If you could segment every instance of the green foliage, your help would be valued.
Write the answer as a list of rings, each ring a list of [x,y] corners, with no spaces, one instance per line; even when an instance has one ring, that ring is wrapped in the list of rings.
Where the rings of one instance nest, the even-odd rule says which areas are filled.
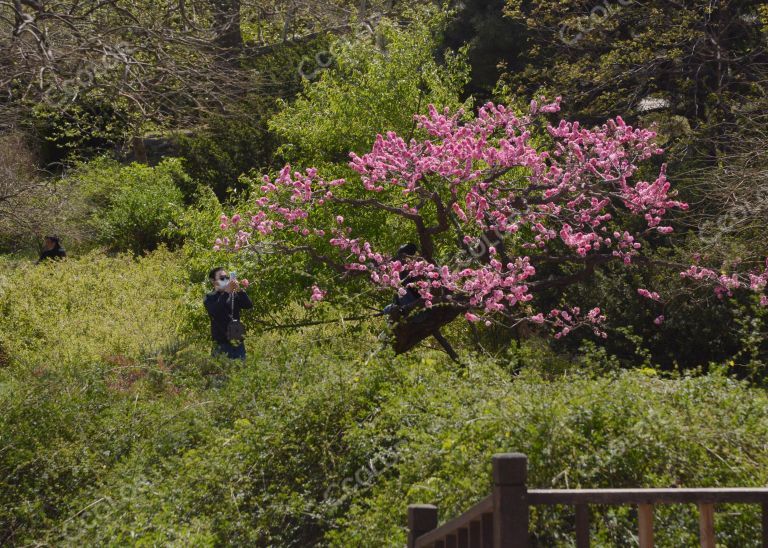
[[[57,364],[73,364],[82,359],[85,363],[110,356],[128,356],[134,358],[155,346],[160,347],[172,340],[179,333],[184,319],[179,313],[180,301],[187,292],[185,272],[175,254],[162,249],[149,256],[137,258],[126,255],[108,258],[96,252],[58,262],[49,261],[38,265],[20,261],[13,270],[13,275],[0,283],[0,341],[8,353],[21,362],[48,368]]]
[[[96,240],[116,250],[139,252],[155,249],[161,242],[168,242],[163,233],[177,217],[183,201],[182,188],[189,192],[194,186],[194,181],[184,172],[179,159],[167,158],[155,167],[135,163],[125,167],[112,160],[101,158],[80,166],[72,176],[77,189],[91,210],[90,225],[94,227]]]
[[[765,397],[723,379],[710,378],[664,381],[641,374],[626,374],[597,381],[570,375],[552,383],[530,373],[512,382],[492,364],[474,363],[465,377],[451,372],[437,356],[392,361],[387,357],[337,359],[350,334],[335,333],[336,345],[306,332],[302,337],[272,337],[253,342],[248,367],[231,369],[228,384],[186,404],[170,394],[154,401],[136,386],[129,392],[141,402],[131,413],[139,438],[127,436],[123,416],[132,397],[122,397],[88,421],[90,457],[42,459],[59,483],[70,469],[82,469],[95,480],[94,486],[80,485],[80,495],[68,501],[36,538],[54,542],[99,544],[131,539],[150,544],[327,545],[335,546],[397,544],[403,543],[405,506],[411,502],[435,502],[447,519],[489,492],[489,455],[500,450],[523,450],[531,457],[531,485],[541,487],[708,485],[754,485],[766,481],[762,441],[766,433]],[[599,510],[594,534],[602,544],[630,543],[634,520],[628,509]],[[677,509],[657,514],[659,542],[677,546],[694,538],[696,526],[695,514]],[[744,507],[738,514],[726,513],[718,525],[722,537],[745,547],[757,534],[758,512]],[[568,541],[572,519],[567,511],[539,512],[533,515],[533,525],[543,546]],[[35,383],[35,393],[58,397],[59,405],[87,420],[74,406],[83,401]],[[182,368],[194,372],[194,363],[175,364],[171,357],[168,384],[176,383]],[[96,400],[102,389],[98,376],[89,372],[95,387],[87,396]],[[111,440],[97,435],[109,424]],[[120,450],[121,459],[97,453]]]
[[[586,309],[596,306],[604,307],[608,315],[605,327],[608,337],[600,340],[585,333],[581,336],[563,338],[554,346],[557,350],[577,353],[585,339],[597,345],[627,368],[652,366],[665,371],[706,370],[709,364],[732,362],[729,372],[757,383],[765,382],[768,351],[765,335],[768,331],[766,310],[758,305],[759,295],[741,294],[728,299],[718,299],[708,286],[694,290],[670,268],[657,267],[653,269],[639,268],[621,273],[618,268],[610,268],[598,273],[589,281],[541,299],[541,307],[558,306],[562,297]],[[637,287],[661,287],[670,298],[664,303],[647,300],[637,294]],[[653,320],[661,314],[665,320],[658,326]],[[669,259],[663,254],[661,260]]]
[[[457,13],[446,29],[445,43],[448,47],[457,48],[468,45],[468,61],[471,67],[471,79],[465,91],[472,94],[481,104],[491,98],[493,89],[496,85],[502,70],[515,71],[523,67],[525,62],[519,58],[526,45],[524,38],[525,26],[502,15],[506,0],[466,0],[457,5]]]
[[[529,455],[531,487],[728,486],[764,485],[768,478],[768,458],[763,448],[768,429],[768,398],[764,392],[720,375],[666,379],[649,370],[618,373],[612,360],[593,348],[573,360],[531,343],[520,343],[508,357],[493,360],[465,355],[467,368],[457,368],[441,353],[427,349],[396,357],[378,339],[384,320],[327,324],[295,331],[249,332],[246,363],[211,359],[203,330],[190,332],[190,317],[206,318],[200,302],[205,289],[189,285],[181,255],[159,250],[142,258],[91,256],[38,266],[14,262],[14,275],[0,278],[1,346],[11,359],[0,364],[0,474],[8,480],[0,484],[0,542],[11,544],[72,544],[348,546],[402,545],[405,539],[405,510],[408,502],[438,503],[442,518],[452,517],[489,492],[490,455],[500,451],[523,451]],[[736,507],[718,513],[718,535],[728,545],[751,546],[758,537],[759,508]],[[596,544],[627,545],[636,519],[630,508],[598,508],[593,522]],[[683,546],[696,538],[696,516],[686,508],[672,507],[658,511],[657,542]],[[532,526],[541,546],[570,543],[573,517],[568,509],[535,510]]]
[[[267,118],[275,111],[274,100],[270,98],[255,98],[238,108],[244,112],[234,115],[211,117],[205,129],[179,136],[180,154],[184,159],[184,167],[191,177],[202,184],[213,189],[218,197],[223,201],[232,190],[242,190],[243,186],[238,184],[240,176],[255,168],[268,168],[271,164],[273,149],[273,137],[268,131],[266,125]]]
[[[291,97],[303,58],[328,49],[332,63],[276,114],[272,99],[250,97],[181,139],[183,156],[152,167],[98,159],[81,165],[59,184],[65,241],[88,240],[131,254],[107,256],[97,251],[37,266],[22,256],[0,256],[0,542],[4,545],[149,545],[403,546],[407,503],[438,503],[442,520],[455,516],[489,492],[490,456],[502,450],[529,454],[531,487],[755,486],[768,484],[768,395],[756,385],[765,379],[767,312],[752,298],[721,302],[708,293],[691,295],[665,272],[639,269],[619,277],[608,271],[569,292],[584,308],[608,302],[610,339],[568,338],[553,346],[529,331],[495,326],[472,333],[458,320],[446,329],[448,339],[461,342],[462,370],[442,353],[425,347],[399,357],[382,345],[383,319],[340,320],[378,301],[358,299],[359,287],[329,292],[327,305],[290,306],[322,272],[315,264],[279,253],[229,255],[213,250],[219,216],[233,206],[242,211],[260,175],[286,159],[300,166],[322,165],[327,176],[345,176],[348,151],[364,152],[381,131],[413,132],[412,115],[432,104],[457,108],[466,84],[486,95],[502,58],[511,70],[498,89],[517,105],[539,91],[564,95],[566,109],[592,120],[617,114],[661,123],[661,141],[688,155],[685,143],[731,117],[740,98],[757,94],[752,70],[761,52],[753,34],[722,35],[731,54],[748,61],[731,62],[718,91],[702,21],[709,16],[710,29],[766,23],[768,11],[761,5],[757,20],[702,10],[702,2],[678,10],[658,5],[624,6],[570,47],[558,39],[559,23],[571,24],[595,4],[569,0],[554,3],[506,1],[508,19],[501,20],[499,3],[466,2],[463,18],[451,26],[448,14],[408,9],[400,22],[383,21],[372,35],[316,39],[241,62],[262,75],[266,89]],[[92,91],[60,112],[38,106],[32,112],[39,133],[49,142],[48,160],[84,158],[124,140],[143,126],[129,105]],[[210,358],[207,317],[202,303],[208,269],[219,264],[249,278],[255,310],[246,313],[248,359],[244,364]],[[723,506],[717,513],[718,542],[728,546],[757,546],[759,507]],[[637,520],[632,508],[596,508],[592,541],[597,545],[631,545]],[[695,509],[673,505],[657,509],[657,543],[672,546],[696,544]],[[572,509],[535,509],[531,527],[542,547],[573,543]],[[351,208],[339,211],[353,228],[392,250],[408,236],[397,223]],[[253,48],[280,35],[282,21],[265,28],[256,20],[243,23],[244,40]],[[630,287],[666,284],[677,297],[664,306],[641,300]],[[672,99],[670,110],[642,116],[637,102],[647,95]],[[306,320],[340,321],[301,329],[266,331],[262,323],[289,324]],[[734,236],[734,250],[760,241],[759,225],[748,237]],[[538,303],[555,306],[564,295],[552,293]],[[658,242],[659,258],[678,260]],[[703,210],[718,206],[704,190]],[[661,312],[668,318],[660,327],[651,322]],[[172,252],[164,244],[184,244]]]
[[[200,186],[194,197],[194,203],[180,212],[176,219],[173,228],[169,229],[169,236],[183,239],[184,243],[182,250],[185,257],[184,263],[190,274],[191,279],[200,282],[205,280],[210,269],[214,266],[227,264],[233,259],[238,259],[230,254],[213,250],[214,241],[220,235],[219,224],[219,217],[223,212],[223,208],[213,190],[208,187]]]
[[[763,80],[761,64],[765,61],[764,28],[757,15],[759,0],[725,1],[715,6],[703,0],[686,3],[684,7],[661,1],[637,2],[564,0],[558,2],[506,0],[505,16],[520,25],[525,46],[519,49],[519,70],[509,72],[503,80],[512,95],[555,94],[564,96],[564,108],[583,122],[602,122],[606,117],[620,114],[628,120],[645,111],[642,101],[649,98],[666,101],[666,105],[652,107],[673,115],[680,115],[710,138],[719,134],[744,104],[763,94],[762,86],[752,84]]]
[[[126,142],[141,123],[136,113],[132,112],[127,99],[106,97],[97,90],[92,90],[82,95],[78,95],[75,101],[64,103],[60,108],[55,102],[52,106],[45,103],[36,104],[30,111],[31,122],[44,141],[42,149],[45,164],[63,161],[67,162],[87,160],[98,154],[113,150],[116,145]]]
[[[150,256],[139,258],[125,255],[109,258],[95,252],[76,259],[34,265],[24,260],[4,261],[0,290],[0,401],[5,407],[0,423],[0,473],[4,478],[0,492],[0,545],[17,540],[17,532],[55,522],[74,493],[91,485],[106,468],[115,464],[144,433],[140,418],[145,411],[156,419],[161,408],[143,409],[136,400],[121,396],[129,385],[140,387],[150,393],[165,392],[163,363],[155,357],[178,337],[186,317],[182,311],[188,283],[176,255],[160,249]]]
[[[460,106],[459,93],[468,80],[469,71],[464,49],[456,53],[446,52],[443,64],[434,59],[448,18],[444,12],[415,11],[410,25],[401,28],[389,21],[381,21],[374,36],[364,35],[351,39],[342,36],[330,46],[330,56],[334,63],[321,73],[317,81],[307,82],[299,97],[270,120],[270,128],[286,141],[280,149],[289,161],[300,161],[304,166],[324,162],[345,162],[350,151],[361,153],[370,146],[376,134],[392,130],[406,136],[413,131],[413,113],[425,113],[429,104],[453,108]]]
[[[401,451],[396,467],[381,477],[365,496],[356,497],[330,537],[336,546],[368,545],[383,537],[403,542],[402,509],[407,503],[428,502],[439,504],[442,520],[454,516],[489,492],[489,455],[501,451],[522,451],[530,457],[529,486],[542,488],[683,486],[763,484],[766,472],[764,458],[751,459],[762,454],[759,440],[766,427],[765,394],[759,391],[744,393],[745,386],[715,377],[663,380],[640,373],[624,373],[595,380],[571,374],[551,383],[533,374],[525,374],[512,381],[496,374],[493,367],[475,365],[463,379],[428,380],[435,373],[420,371],[423,385],[411,396],[410,388],[400,388],[402,396],[386,402],[374,418],[349,437],[362,446],[397,432]],[[593,539],[597,545],[630,545],[634,519],[629,508],[597,508],[593,523]],[[537,509],[532,515],[532,529],[542,547],[572,543],[572,509]],[[696,514],[676,506],[657,513],[657,542],[661,545],[684,546],[696,538]],[[722,515],[718,532],[728,545],[755,545],[760,532],[757,506]],[[733,453],[730,437],[733,432],[739,439],[740,450]]]

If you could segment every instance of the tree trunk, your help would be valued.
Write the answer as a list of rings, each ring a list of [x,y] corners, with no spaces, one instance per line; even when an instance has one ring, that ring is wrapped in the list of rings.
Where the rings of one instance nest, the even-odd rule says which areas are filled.
[[[424,308],[418,309],[406,316],[401,317],[393,316],[392,319],[395,323],[392,330],[394,335],[393,348],[396,354],[405,353],[430,336],[434,336],[443,347],[444,340],[438,330],[452,321],[462,312],[462,308],[446,305],[438,305],[428,309]],[[455,359],[451,352],[446,349],[450,356]]]
[[[241,4],[240,0],[210,0],[213,11],[214,25],[214,30],[216,34],[215,41],[216,46],[224,50],[226,57],[235,57],[243,50],[243,42],[241,30],[241,19],[240,12]]]
[[[136,136],[131,139],[131,146],[133,154],[133,161],[140,163],[147,164],[147,154],[144,139],[142,136]]]

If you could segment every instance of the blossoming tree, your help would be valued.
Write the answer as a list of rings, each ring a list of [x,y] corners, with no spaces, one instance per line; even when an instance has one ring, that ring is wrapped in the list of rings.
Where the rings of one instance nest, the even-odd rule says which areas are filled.
[[[592,130],[562,119],[556,126],[547,122],[548,116],[559,111],[560,98],[546,105],[532,100],[529,111],[522,116],[503,106],[487,103],[472,117],[430,107],[428,114],[414,116],[421,137],[407,140],[392,132],[377,136],[371,151],[361,156],[350,153],[353,178],[326,179],[313,167],[298,172],[286,165],[275,178],[265,177],[253,200],[253,210],[244,215],[222,216],[218,248],[259,252],[267,245],[284,253],[304,253],[343,279],[363,276],[376,290],[403,295],[410,289],[418,293],[418,309],[395,326],[395,350],[402,353],[461,314],[470,322],[525,321],[551,325],[557,338],[585,325],[604,337],[600,325],[606,317],[598,307],[586,312],[570,306],[538,311],[532,306],[535,293],[583,281],[602,265],[614,261],[627,265],[644,260],[642,242],[655,235],[673,232],[667,218],[671,210],[685,210],[687,205],[675,199],[663,165],[649,181],[638,177],[639,164],[664,151],[656,146],[654,131],[629,126],[619,116]],[[341,212],[375,211],[390,217],[398,231],[414,235],[420,253],[399,258],[368,233],[355,233]],[[709,282],[713,276],[725,292],[745,285],[762,292],[768,279],[768,270],[744,280],[735,275],[721,281],[713,271],[694,267],[681,274]],[[311,301],[323,300],[327,289],[314,286]],[[657,300],[658,294],[640,287],[639,294]]]

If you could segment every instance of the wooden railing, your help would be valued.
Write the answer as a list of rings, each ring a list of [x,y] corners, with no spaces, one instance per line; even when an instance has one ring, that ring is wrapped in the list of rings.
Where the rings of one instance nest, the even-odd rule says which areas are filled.
[[[660,489],[569,489],[528,490],[526,485],[527,473],[527,456],[517,453],[497,454],[493,458],[493,492],[460,516],[438,527],[436,506],[430,505],[412,505],[408,507],[408,548],[523,548],[529,545],[529,507],[533,505],[573,505],[576,511],[575,528],[577,548],[589,547],[590,504],[611,505],[636,505],[638,509],[638,538],[640,548],[653,548],[653,507],[657,504],[698,504],[700,543],[703,548],[715,548],[714,505],[721,503],[748,503],[762,505],[762,547],[768,548],[768,488],[682,488]]]

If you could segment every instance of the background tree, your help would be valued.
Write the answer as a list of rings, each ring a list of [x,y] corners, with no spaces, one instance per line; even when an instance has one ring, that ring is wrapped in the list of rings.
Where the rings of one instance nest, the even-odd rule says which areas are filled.
[[[655,109],[684,117],[698,134],[710,155],[727,144],[717,140],[716,136],[735,125],[737,111],[748,109],[755,98],[764,95],[767,62],[765,13],[759,1],[697,1],[685,3],[663,0],[639,3],[619,0],[602,4],[585,0],[570,0],[553,4],[549,2],[508,0],[505,12],[508,17],[525,26],[524,70],[511,72],[504,78],[513,94],[531,95],[556,90],[567,99],[566,110],[592,124],[618,111],[629,119]]]
[[[504,16],[505,0],[467,0],[456,5],[456,15],[452,18],[445,34],[445,44],[449,49],[468,48],[468,60],[471,67],[471,79],[463,91],[467,96],[471,95],[481,103],[492,99],[498,81],[505,69],[511,72],[524,69],[527,57],[525,50],[528,44],[525,38],[526,29],[525,24],[517,20]]]
[[[461,104],[459,92],[470,79],[465,50],[444,52],[442,63],[435,59],[449,18],[447,14],[433,9],[413,9],[405,12],[411,22],[404,24],[385,19],[374,29],[362,29],[356,35],[341,37],[330,44],[328,53],[331,64],[324,70],[319,70],[316,80],[305,80],[303,90],[293,102],[283,101],[281,110],[270,119],[269,126],[283,142],[281,151],[287,160],[299,159],[303,162],[346,164],[350,150],[361,154],[369,145],[371,136],[388,131],[396,131],[406,136],[414,129],[413,112],[426,112],[427,104],[434,103],[454,108]]]
[[[56,210],[57,195],[53,194],[55,188],[51,181],[47,180],[39,167],[38,160],[25,135],[18,133],[0,135],[0,245],[8,249],[17,249],[21,246],[39,243],[45,232],[54,229],[54,224],[50,215]]]
[[[554,126],[542,123],[541,116],[559,110],[559,102],[543,106],[532,100],[529,115],[519,116],[503,107],[488,103],[472,118],[462,123],[462,113],[440,113],[430,105],[429,115],[416,115],[419,137],[407,141],[393,132],[378,136],[370,153],[360,156],[352,152],[350,166],[359,176],[359,182],[350,184],[347,179],[323,179],[315,168],[295,172],[287,165],[273,181],[266,175],[245,219],[222,217],[221,229],[234,231],[216,245],[254,252],[305,253],[343,279],[365,274],[376,288],[401,293],[417,291],[424,309],[440,308],[421,323],[432,322],[425,336],[462,313],[470,322],[484,320],[488,326],[499,320],[512,325],[523,321],[556,326],[558,338],[583,324],[602,335],[597,326],[605,319],[599,307],[582,314],[577,306],[543,311],[528,304],[537,293],[578,283],[590,277],[598,267],[616,261],[626,265],[649,260],[640,256],[641,238],[672,233],[664,218],[670,209],[687,209],[687,205],[673,199],[663,166],[653,182],[636,179],[639,163],[663,152],[654,144],[655,132],[628,127],[620,117],[590,131],[565,120]],[[380,213],[401,237],[419,242],[419,256],[403,260],[382,249],[365,223],[355,221],[366,209]],[[410,325],[397,333],[396,350],[406,351],[420,339],[403,341],[410,330],[422,327]],[[756,291],[764,290],[768,269],[749,285]],[[638,294],[659,301],[659,294],[639,287]],[[322,300],[325,292],[314,285],[312,300]],[[693,266],[688,275],[701,280]],[[720,277],[719,285],[731,283]]]
[[[196,123],[204,113],[225,111],[248,93],[271,93],[268,83],[253,70],[252,60],[271,54],[278,47],[312,40],[330,31],[351,29],[353,18],[360,16],[376,19],[392,8],[392,2],[366,3],[364,11],[353,2],[327,0],[323,3],[296,1],[261,2],[236,0],[182,0],[168,4],[142,1],[124,5],[111,2],[59,0],[23,1],[5,0],[0,3],[0,25],[7,30],[0,34],[0,87],[5,91],[2,106],[10,113],[17,114],[30,101],[50,104],[58,108],[71,104],[84,95],[104,96],[137,115],[139,127],[133,127],[136,136],[146,123],[177,127]]]

